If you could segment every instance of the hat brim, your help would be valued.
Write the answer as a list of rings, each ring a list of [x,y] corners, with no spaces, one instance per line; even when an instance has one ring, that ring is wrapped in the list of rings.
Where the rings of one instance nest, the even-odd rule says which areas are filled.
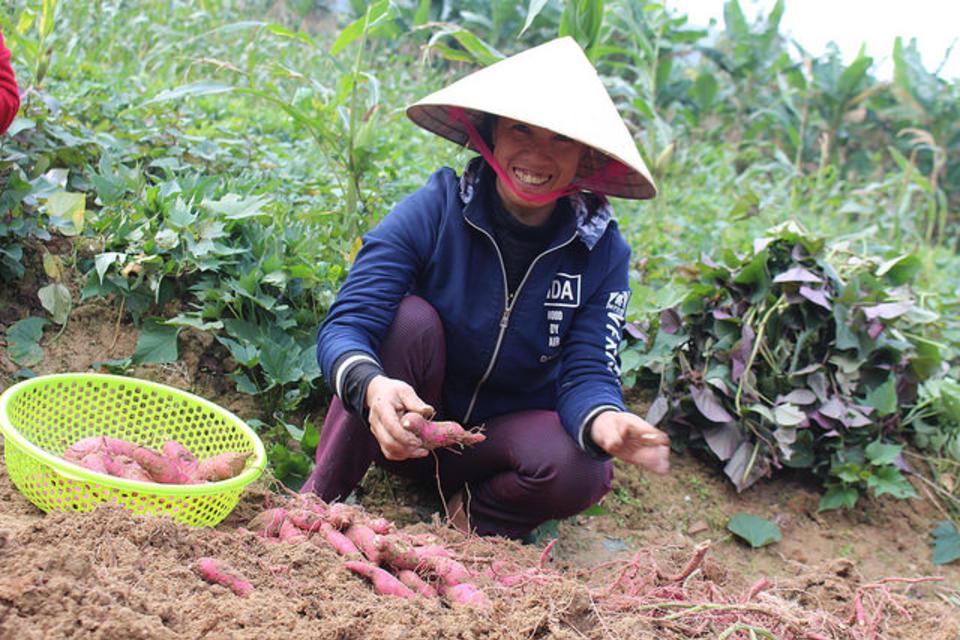
[[[651,181],[627,162],[609,153],[602,151],[582,140],[576,140],[589,149],[590,153],[585,153],[578,168],[578,179],[590,178],[612,162],[623,166],[624,170],[619,172],[604,172],[603,177],[589,180],[582,186],[586,189],[601,192],[609,196],[630,199],[650,199],[656,196],[657,190]],[[474,127],[480,130],[487,114],[499,117],[512,117],[505,114],[482,111],[462,105],[440,104],[429,104],[422,101],[407,108],[406,113],[409,118],[420,127],[462,146],[473,149],[466,129],[462,123],[453,119],[449,111],[450,106],[463,108]]]

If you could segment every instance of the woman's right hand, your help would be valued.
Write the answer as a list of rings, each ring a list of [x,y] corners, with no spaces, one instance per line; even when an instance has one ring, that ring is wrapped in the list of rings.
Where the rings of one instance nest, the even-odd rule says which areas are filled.
[[[416,412],[429,419],[435,415],[435,409],[419,398],[413,388],[405,382],[379,375],[370,380],[366,393],[366,403],[369,410],[368,420],[371,430],[387,460],[398,461],[426,456],[429,452],[422,447],[418,438],[403,427],[400,419],[402,415],[408,412]]]

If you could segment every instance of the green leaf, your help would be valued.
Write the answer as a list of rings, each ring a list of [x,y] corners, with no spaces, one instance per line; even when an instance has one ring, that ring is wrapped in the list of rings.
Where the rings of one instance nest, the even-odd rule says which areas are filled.
[[[549,1],[547,0],[530,0],[528,11],[524,25],[517,37],[521,37],[532,24],[534,20],[539,14]]]
[[[39,342],[43,334],[43,328],[50,322],[46,319],[37,317],[28,317],[15,323],[8,328],[6,333],[7,351],[11,359],[17,364],[23,367],[34,366],[43,360],[44,354]]]
[[[173,89],[161,91],[153,98],[139,105],[144,106],[154,103],[176,100],[187,97],[195,97],[225,93],[235,90],[234,86],[219,82],[213,81],[198,81],[198,82],[182,85]]]
[[[308,456],[313,456],[318,445],[319,441],[319,432],[311,421],[306,421],[304,425],[303,435],[300,441],[301,448]]]
[[[896,381],[894,375],[889,375],[884,383],[869,391],[863,403],[877,410],[878,416],[886,416],[894,413],[897,409],[898,403],[896,389]]]
[[[727,529],[748,543],[754,548],[759,548],[779,541],[783,538],[779,527],[774,523],[763,518],[741,512],[733,516],[727,524]]]
[[[225,194],[219,201],[203,200],[203,206],[212,211],[224,215],[227,219],[238,220],[263,215],[269,215],[268,212],[263,211],[263,207],[273,201],[268,194],[244,199],[236,194]]]
[[[902,499],[917,496],[913,486],[903,476],[899,469],[892,466],[885,466],[878,469],[875,469],[867,481],[867,485],[871,488],[878,497],[885,494],[890,494],[897,498]]]
[[[960,535],[955,524],[947,520],[940,520],[932,533],[934,538],[933,563],[939,565],[948,564],[960,558]]]
[[[123,262],[126,258],[126,254],[115,252],[107,252],[96,255],[94,259],[95,267],[100,282],[102,285],[104,276],[111,265],[117,262]]]
[[[43,307],[50,313],[55,323],[62,325],[65,324],[69,316],[72,305],[71,295],[69,289],[61,283],[57,282],[42,287],[37,293]]]
[[[331,55],[335,56],[365,33],[369,32],[378,22],[384,18],[390,8],[390,4],[389,0],[379,0],[368,7],[364,15],[343,29],[332,46],[330,51]]]
[[[77,236],[83,231],[85,218],[85,198],[84,194],[62,191],[58,191],[50,196],[47,200],[47,209],[50,216],[59,220],[50,222],[64,235],[69,236]]]
[[[893,464],[903,449],[903,445],[893,444],[883,444],[878,440],[869,444],[865,449],[865,454],[872,464],[877,465],[884,465]]]
[[[138,339],[133,357],[133,361],[138,364],[156,364],[177,362],[178,357],[177,338],[179,327],[162,324],[158,319],[150,319],[145,321]]]
[[[855,487],[840,485],[828,485],[826,491],[819,501],[818,512],[842,508],[851,509],[854,507],[859,497],[859,493]]]

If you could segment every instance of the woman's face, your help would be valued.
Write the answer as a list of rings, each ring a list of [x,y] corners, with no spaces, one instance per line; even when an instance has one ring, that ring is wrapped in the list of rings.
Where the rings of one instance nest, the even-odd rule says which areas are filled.
[[[496,119],[492,134],[494,157],[511,179],[515,187],[522,192],[534,195],[547,193],[565,188],[574,180],[581,157],[585,149],[584,145],[547,129],[503,117]],[[535,204],[521,198],[497,178],[497,188],[507,210],[529,225],[544,222],[556,203]]]

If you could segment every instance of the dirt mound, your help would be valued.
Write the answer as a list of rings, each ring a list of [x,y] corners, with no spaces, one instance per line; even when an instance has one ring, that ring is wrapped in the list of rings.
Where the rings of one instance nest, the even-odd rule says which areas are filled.
[[[261,486],[249,492],[234,515],[217,530],[189,528],[164,519],[139,517],[110,506],[85,514],[55,513],[44,516],[27,504],[2,474],[0,486],[0,637],[21,638],[341,638],[666,638],[711,637],[735,628],[777,629],[777,637],[802,638],[817,630],[824,638],[867,638],[853,621],[853,603],[865,585],[849,561],[799,572],[794,579],[744,592],[723,565],[689,547],[648,545],[624,558],[585,568],[563,561],[547,561],[540,548],[499,540],[468,538],[436,524],[423,523],[404,528],[411,533],[432,532],[479,576],[477,582],[493,603],[488,609],[451,606],[439,600],[403,600],[376,595],[366,583],[349,572],[340,557],[321,543],[283,544],[236,528],[258,510],[284,502]],[[948,620],[952,612],[943,603],[910,601],[896,585],[889,585],[878,630],[893,638],[956,638],[960,627]],[[204,556],[220,559],[255,586],[252,595],[242,599],[223,587],[204,582],[193,569],[197,559]],[[524,577],[508,587],[484,575],[489,568]],[[871,621],[880,599],[865,601]],[[729,638],[748,637],[745,632],[730,632]]]

